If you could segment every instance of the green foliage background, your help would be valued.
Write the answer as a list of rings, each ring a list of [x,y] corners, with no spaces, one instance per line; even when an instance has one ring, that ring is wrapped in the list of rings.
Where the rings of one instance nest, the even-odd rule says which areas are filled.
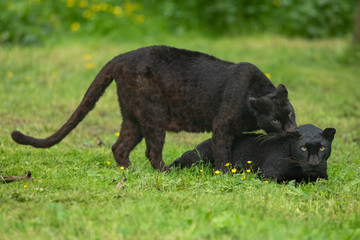
[[[275,0],[271,1],[253,0],[224,0],[220,1],[212,0],[181,1],[177,0],[160,1],[150,0],[56,0],[52,1],[38,0],[1,0],[0,5],[0,42],[8,42],[26,44],[39,44],[49,37],[57,39],[62,37],[67,38],[73,35],[111,37],[118,40],[154,37],[161,38],[165,35],[172,34],[179,35],[189,33],[199,33],[204,35],[217,36],[268,32],[290,36],[300,36],[308,38],[317,38],[343,36],[353,30],[353,21],[357,0],[340,1],[336,0]]]

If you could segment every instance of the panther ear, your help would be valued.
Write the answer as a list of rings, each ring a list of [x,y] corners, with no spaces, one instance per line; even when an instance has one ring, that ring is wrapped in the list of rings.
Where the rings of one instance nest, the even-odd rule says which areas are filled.
[[[276,89],[277,95],[283,98],[287,98],[288,96],[288,92],[286,88],[283,84],[279,84]]]
[[[259,111],[263,110],[266,106],[266,105],[263,100],[259,98],[249,97],[249,101],[250,105],[254,110]]]
[[[334,137],[334,136],[336,132],[335,128],[326,128],[325,130],[324,128],[323,135],[327,140],[332,141],[333,141]]]

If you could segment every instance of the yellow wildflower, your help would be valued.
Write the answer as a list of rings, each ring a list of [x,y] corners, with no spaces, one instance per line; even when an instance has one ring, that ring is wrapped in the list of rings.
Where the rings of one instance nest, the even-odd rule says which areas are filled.
[[[86,0],[81,0],[79,3],[79,7],[82,8],[84,8],[88,6],[88,1]]]
[[[125,2],[124,2],[123,6],[124,6],[126,13],[130,15],[141,7],[141,5],[136,3],[132,3],[132,2],[127,1]]]
[[[92,56],[90,54],[86,54],[84,57],[85,62],[86,61],[88,61],[92,60]]]
[[[136,22],[139,23],[143,23],[145,20],[145,16],[143,15],[138,15],[135,19]]]
[[[248,164],[251,164],[253,162],[251,161],[247,161]]]
[[[121,7],[117,6],[116,6],[112,8],[112,12],[114,15],[121,16],[123,13],[123,9]]]
[[[105,3],[100,3],[99,6],[99,10],[102,11],[106,11],[109,7],[109,5]]]
[[[100,11],[100,5],[93,5],[91,6],[91,10],[94,14],[95,13]]]
[[[243,175],[245,175],[244,171],[242,174]]]
[[[225,166],[229,166],[230,164],[231,163],[226,163]]]
[[[247,169],[246,172],[249,173],[252,171],[249,169]]]
[[[271,79],[271,74],[269,73],[265,73],[266,77],[269,79]]]
[[[74,7],[75,3],[75,0],[68,0],[66,1],[66,5],[69,9],[70,8]]]
[[[92,63],[86,63],[86,66],[85,64],[86,69],[91,69],[95,68],[95,65]]]
[[[120,169],[123,170],[126,168],[122,166],[121,165]]]
[[[12,73],[14,72],[8,72],[7,75],[8,78],[12,78],[14,74]]]
[[[266,180],[266,181],[263,182],[266,184],[270,183]]]
[[[221,189],[221,191],[224,191],[224,189]]]
[[[121,134],[118,132],[114,134],[117,136],[119,136]]]
[[[231,173],[236,173],[237,172],[236,168],[235,168],[231,170],[233,172]]]
[[[24,188],[28,188],[28,185],[24,185]]]
[[[79,30],[80,28],[80,23],[79,22],[75,22],[71,24],[70,29],[72,32],[75,32]]]
[[[246,177],[244,175],[241,179],[241,180],[245,180]]]
[[[106,163],[109,167],[111,163],[112,162],[108,161]]]
[[[87,19],[89,19],[93,16],[93,12],[90,10],[85,10],[83,13],[83,17]]]
[[[221,171],[217,170],[214,172],[216,175],[220,174],[220,172]]]
[[[200,173],[204,172],[202,171],[204,170],[200,169]]]

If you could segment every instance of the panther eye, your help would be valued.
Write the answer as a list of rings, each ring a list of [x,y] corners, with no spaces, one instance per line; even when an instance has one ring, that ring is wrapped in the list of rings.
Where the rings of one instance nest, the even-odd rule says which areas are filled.
[[[319,151],[324,151],[325,149],[325,147],[321,147],[320,146]]]
[[[274,119],[273,118],[272,123],[277,124],[279,121],[280,120]]]
[[[307,151],[307,148],[303,146],[302,148],[301,146],[301,151],[305,151],[303,152]]]

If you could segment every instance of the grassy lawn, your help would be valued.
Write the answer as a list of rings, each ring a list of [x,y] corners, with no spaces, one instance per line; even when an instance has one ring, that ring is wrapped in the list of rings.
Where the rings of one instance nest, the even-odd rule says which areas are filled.
[[[96,41],[86,42],[68,42],[42,47],[0,46],[0,175],[20,175],[29,169],[35,180],[0,184],[0,239],[190,239],[360,239],[360,233],[360,69],[358,65],[346,63],[345,50],[349,41],[342,39],[310,41],[268,36],[217,39],[166,39],[161,42],[142,40],[136,43]],[[175,170],[167,174],[153,170],[145,157],[145,143],[141,143],[131,154],[132,168],[120,171],[112,157],[111,146],[116,140],[121,121],[114,84],[110,86],[95,108],[79,126],[61,143],[49,149],[37,149],[16,144],[10,138],[10,132],[16,129],[36,137],[45,137],[57,130],[76,108],[89,85],[101,67],[115,55],[147,45],[162,44],[205,52],[226,60],[237,62],[245,61],[252,62],[265,72],[271,74],[271,81],[276,85],[282,83],[287,86],[290,98],[296,112],[298,125],[311,123],[322,128],[335,127],[337,131],[328,165],[329,180],[295,187],[293,183],[282,185],[271,182],[266,184],[251,173],[242,181],[240,175],[212,175],[212,170],[205,165],[183,170]],[[202,141],[209,138],[210,134],[168,133],[163,154],[165,163],[169,163]],[[125,176],[127,180],[121,188],[115,187]],[[98,145],[99,138],[103,144]]]

